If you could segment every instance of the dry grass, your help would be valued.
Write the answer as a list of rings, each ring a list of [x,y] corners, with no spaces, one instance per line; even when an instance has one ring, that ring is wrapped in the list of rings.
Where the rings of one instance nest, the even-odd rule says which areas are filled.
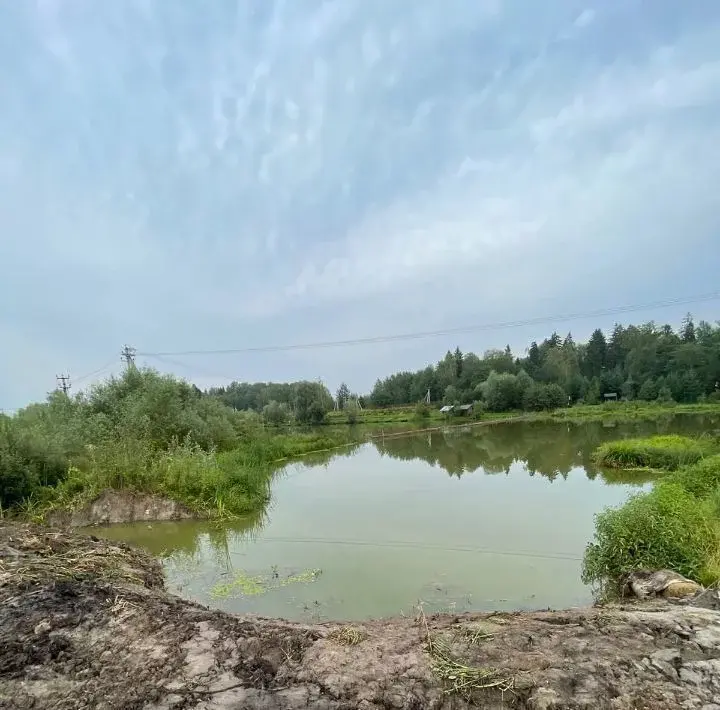
[[[62,580],[116,581],[140,585],[152,584],[151,576],[155,570],[150,569],[147,561],[141,554],[129,548],[87,538],[70,536],[64,533],[49,531],[33,532],[26,528],[14,528],[12,536],[0,535],[0,603],[12,597],[19,587],[44,584]]]
[[[503,692],[511,691],[514,686],[514,679],[495,668],[491,668],[469,665],[455,658],[445,641],[438,637],[431,634],[424,611],[420,607],[420,616],[425,631],[426,649],[430,657],[432,669],[445,685],[445,694],[459,694],[466,698],[470,697],[474,692],[493,689]],[[476,629],[467,629],[467,639],[472,645],[491,639],[491,635]]]
[[[367,638],[367,633],[365,630],[350,626],[344,626],[332,631],[328,636],[329,639],[341,645],[350,646],[354,646],[359,644]]]

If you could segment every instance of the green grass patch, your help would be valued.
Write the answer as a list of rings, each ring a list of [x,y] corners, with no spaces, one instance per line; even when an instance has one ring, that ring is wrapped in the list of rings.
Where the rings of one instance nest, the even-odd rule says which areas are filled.
[[[600,446],[593,455],[594,461],[601,466],[626,469],[639,468],[661,469],[673,471],[683,466],[695,463],[717,450],[717,443],[708,438],[692,438],[675,435],[665,435],[639,439],[630,439],[608,442]]]
[[[109,440],[97,446],[88,446],[81,466],[70,466],[65,479],[56,485],[38,488],[17,508],[25,517],[40,520],[52,510],[77,510],[90,502],[106,489],[135,491],[167,497],[180,502],[204,517],[221,518],[240,516],[262,509],[269,501],[271,477],[284,461],[318,451],[327,451],[348,445],[348,432],[337,432],[334,436],[309,433],[283,434],[264,434],[240,443],[230,451],[206,451],[190,440],[180,443],[174,442],[166,449],[157,450],[147,441],[131,439]]]
[[[714,581],[710,562],[720,546],[718,525],[708,505],[701,503],[678,483],[661,482],[649,493],[636,495],[619,508],[606,510],[597,516],[594,541],[587,546],[583,562],[582,577],[584,583],[595,585],[602,596],[612,596],[621,593],[619,586],[625,574],[636,569],[670,569],[702,583]]]
[[[669,474],[648,493],[636,495],[619,508],[606,510],[597,516],[594,540],[587,546],[583,563],[583,582],[597,586],[602,596],[617,596],[624,575],[635,569],[670,569],[706,585],[720,581],[720,454],[705,457],[692,464],[681,467]],[[703,447],[710,440],[701,440]]]

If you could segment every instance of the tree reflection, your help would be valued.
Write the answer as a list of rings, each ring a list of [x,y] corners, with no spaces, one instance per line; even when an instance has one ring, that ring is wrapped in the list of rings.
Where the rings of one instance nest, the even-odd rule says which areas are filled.
[[[487,474],[508,474],[514,464],[521,464],[530,475],[539,474],[551,480],[561,476],[564,480],[573,469],[583,469],[590,480],[600,475],[606,483],[644,483],[652,479],[638,474],[601,470],[591,460],[592,453],[604,441],[621,438],[650,436],[669,431],[696,433],[704,429],[702,417],[668,417],[653,421],[625,422],[619,425],[606,422],[570,423],[535,422],[515,422],[441,430],[373,441],[380,454],[403,460],[420,459],[445,470],[449,475],[457,477],[480,470]]]

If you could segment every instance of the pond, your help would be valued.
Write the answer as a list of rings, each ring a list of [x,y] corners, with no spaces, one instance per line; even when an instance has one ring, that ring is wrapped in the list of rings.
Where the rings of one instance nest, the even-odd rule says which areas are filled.
[[[579,579],[583,550],[593,536],[594,514],[652,485],[650,475],[600,470],[591,463],[591,452],[604,440],[671,432],[694,433],[718,429],[718,420],[687,416],[668,417],[659,422],[563,424],[517,422],[477,427],[463,427],[381,439],[321,462],[292,463],[274,477],[271,506],[261,514],[233,523],[180,522],[112,526],[101,531],[106,536],[135,543],[162,558],[170,591],[217,608],[299,620],[356,619],[411,613],[420,601],[427,611],[560,608],[589,604],[593,594]]]

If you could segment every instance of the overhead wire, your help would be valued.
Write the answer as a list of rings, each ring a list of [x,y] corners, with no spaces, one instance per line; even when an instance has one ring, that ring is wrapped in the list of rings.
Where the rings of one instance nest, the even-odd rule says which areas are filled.
[[[510,329],[528,326],[621,314],[642,311],[656,310],[681,305],[688,305],[716,300],[720,300],[720,290],[710,293],[662,300],[651,302],[549,316],[543,316],[518,320],[473,325],[429,331],[424,331],[339,340],[277,345],[221,349],[203,349],[179,351],[138,351],[138,355],[156,358],[178,356],[217,355],[263,353],[354,346],[413,340],[476,332]]]
[[[75,385],[97,375],[101,374],[103,372],[117,362],[113,359],[101,367],[87,374],[80,377],[74,379]]]
[[[444,552],[454,552],[547,559],[570,561],[581,561],[583,557],[567,552],[544,552],[515,550],[500,550],[488,548],[471,546],[446,546],[421,542],[384,540],[384,541],[289,537],[264,537],[260,536],[252,542],[257,543],[282,543],[315,544],[380,548],[406,548]]]

